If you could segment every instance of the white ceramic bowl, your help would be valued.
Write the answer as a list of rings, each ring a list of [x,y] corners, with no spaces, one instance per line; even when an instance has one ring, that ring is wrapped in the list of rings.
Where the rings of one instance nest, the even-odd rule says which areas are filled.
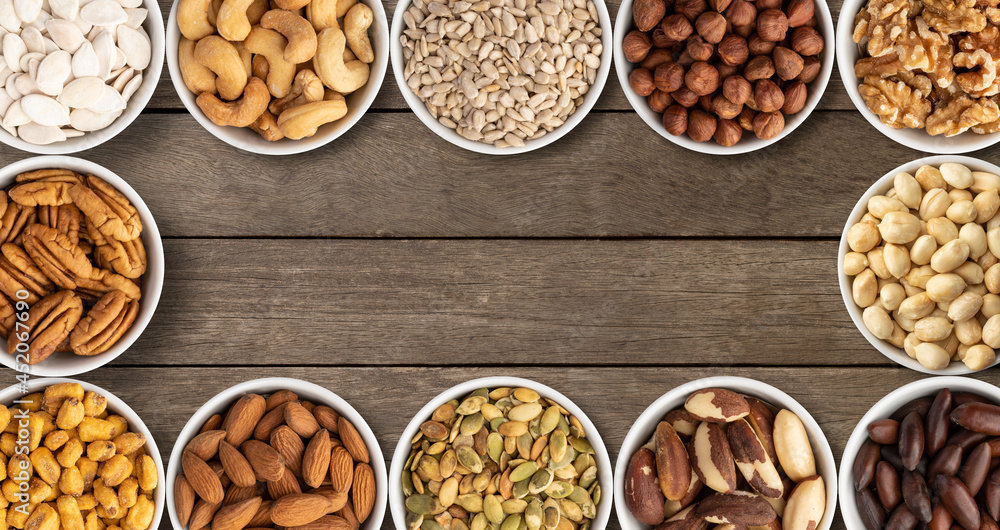
[[[141,237],[147,253],[147,270],[143,278],[139,312],[131,328],[106,352],[92,356],[81,356],[68,352],[56,352],[40,363],[29,367],[29,373],[38,376],[69,376],[91,371],[112,361],[126,351],[140,336],[153,316],[161,294],[164,277],[164,257],[161,237],[151,212],[142,199],[126,181],[111,171],[95,163],[80,158],[65,156],[40,156],[16,162],[0,169],[0,190],[13,184],[17,175],[25,172],[49,168],[69,169],[85,175],[92,174],[106,181],[125,196],[137,210],[143,225]],[[6,343],[0,345],[0,363],[15,370],[15,356],[6,353]]]
[[[901,407],[915,399],[927,396],[933,397],[941,390],[948,387],[952,392],[963,391],[975,393],[1000,403],[1000,389],[986,382],[966,377],[942,376],[926,378],[905,385],[889,393],[870,408],[858,423],[847,442],[842,456],[839,476],[840,480],[840,510],[847,530],[865,530],[865,526],[858,512],[854,482],[854,462],[861,447],[868,437],[867,426],[876,420],[888,418]]]
[[[623,0],[619,9],[615,26],[614,54],[617,75],[623,90],[629,102],[646,124],[664,138],[677,145],[696,152],[717,155],[730,155],[747,153],[761,149],[778,142],[799,127],[809,116],[818,104],[825,91],[832,73],[834,62],[834,27],[830,10],[825,0],[815,0],[815,11],[820,24],[818,28],[824,39],[824,50],[821,54],[821,66],[820,73],[814,81],[808,84],[808,92],[806,104],[800,112],[785,117],[785,127],[779,135],[770,140],[759,139],[751,132],[745,131],[740,141],[730,148],[720,145],[711,139],[705,142],[696,142],[684,134],[675,136],[667,132],[662,123],[662,114],[654,112],[649,106],[646,97],[640,96],[631,89],[628,76],[636,67],[625,58],[623,47],[623,39],[634,27],[632,8],[634,0]]]
[[[695,380],[674,388],[653,402],[637,419],[625,437],[616,462],[615,500],[618,507],[617,511],[622,530],[648,530],[652,528],[635,519],[628,509],[625,500],[625,473],[631,458],[640,448],[651,440],[659,423],[670,410],[682,408],[688,396],[695,391],[706,388],[724,388],[749,396],[756,397],[776,407],[790,410],[800,418],[807,432],[814,454],[819,475],[824,478],[826,493],[826,509],[822,520],[816,530],[829,530],[833,522],[837,497],[837,476],[835,460],[827,438],[817,423],[805,408],[784,392],[768,384],[748,378],[729,376],[718,376]]]
[[[148,15],[142,26],[151,40],[151,62],[142,73],[143,79],[138,89],[129,101],[125,110],[112,124],[101,130],[86,133],[82,136],[46,145],[31,144],[0,129],[0,142],[15,148],[35,154],[72,154],[98,146],[115,137],[129,126],[143,111],[153,95],[161,75],[164,56],[164,31],[162,17],[158,3],[154,0],[143,0],[142,7],[148,9]]]
[[[406,102],[422,123],[444,140],[464,149],[478,153],[496,155],[510,155],[528,152],[544,147],[560,139],[582,122],[598,100],[609,75],[612,62],[612,53],[610,45],[613,37],[611,20],[604,0],[594,0],[602,33],[601,40],[604,46],[595,82],[584,97],[584,101],[565,121],[563,125],[535,140],[526,140],[524,147],[514,147],[498,148],[491,144],[469,140],[459,135],[456,131],[441,124],[430,113],[423,102],[409,87],[403,74],[406,63],[403,57],[402,45],[400,38],[405,27],[403,15],[410,6],[411,1],[403,0],[397,4],[391,29],[391,51],[392,67],[396,82]]]
[[[1000,133],[981,135],[969,131],[953,137],[932,136],[922,129],[894,129],[882,123],[878,116],[869,110],[859,92],[860,79],[856,77],[854,70],[855,64],[861,56],[860,47],[852,39],[855,16],[867,4],[868,0],[845,0],[840,11],[836,36],[836,51],[840,76],[852,102],[869,123],[877,130],[897,143],[916,150],[936,154],[956,154],[965,153],[985,148],[1000,142]]]
[[[349,403],[331,391],[313,383],[294,378],[268,377],[244,382],[222,391],[210,399],[192,415],[178,436],[169,458],[165,484],[167,488],[166,499],[170,521],[175,530],[186,530],[178,519],[174,501],[174,483],[181,470],[181,457],[184,449],[191,439],[198,434],[203,424],[214,414],[224,414],[232,404],[242,396],[250,393],[267,394],[286,389],[295,392],[300,398],[321,405],[329,406],[353,424],[365,442],[370,455],[370,464],[374,472],[376,484],[376,493],[374,507],[368,518],[361,526],[361,530],[379,530],[384,517],[387,492],[386,470],[384,458],[377,439],[365,420]]]
[[[847,231],[862,218],[867,211],[867,204],[870,198],[876,195],[882,195],[892,188],[895,175],[901,172],[914,173],[920,166],[927,165],[937,166],[946,162],[955,162],[963,164],[975,171],[984,171],[1000,175],[1000,167],[971,157],[941,155],[918,159],[898,167],[887,173],[872,185],[858,201],[847,220],[843,231],[838,250],[838,275],[841,295],[854,324],[871,345],[888,358],[899,364],[911,369],[928,374],[947,375],[957,375],[974,373],[960,361],[955,361],[942,370],[929,370],[914,359],[909,357],[902,348],[898,348],[886,341],[876,338],[863,323],[863,309],[856,305],[853,299],[852,288],[853,277],[848,276],[843,269],[844,256],[851,250],[847,242]],[[999,357],[991,366],[995,366],[1000,361]]]
[[[93,384],[79,380],[64,378],[33,378],[28,380],[27,385],[28,393],[40,392],[50,385],[61,383],[78,383],[87,391],[93,391],[105,397],[107,401],[107,410],[126,419],[130,431],[140,433],[145,437],[147,452],[155,463],[158,479],[158,486],[153,490],[154,513],[153,518],[148,530],[157,530],[164,512],[165,494],[164,468],[161,455],[151,432],[140,417],[127,404],[114,394]],[[25,395],[19,385],[15,384],[0,391],[0,403],[8,406]]]
[[[206,117],[196,103],[196,95],[189,90],[183,81],[178,62],[178,46],[181,35],[176,22],[178,2],[174,2],[170,12],[166,32],[166,56],[171,79],[176,92],[191,115],[210,133],[227,144],[248,152],[269,155],[290,155],[311,151],[327,144],[340,137],[358,122],[371,106],[382,84],[388,64],[388,29],[386,14],[380,1],[362,0],[373,12],[374,20],[368,32],[376,58],[370,65],[370,76],[366,86],[347,96],[348,112],[342,119],[321,126],[315,135],[298,140],[284,139],[274,142],[266,141],[252,129],[219,126]]]
[[[560,393],[549,387],[532,380],[517,377],[495,376],[471,380],[452,387],[435,397],[416,413],[402,434],[394,452],[391,463],[389,501],[395,527],[399,530],[406,530],[406,511],[401,479],[403,468],[411,450],[411,441],[418,431],[421,424],[430,418],[435,409],[452,399],[460,400],[475,390],[482,388],[523,387],[533,389],[542,397],[554,400],[579,420],[583,426],[587,439],[595,450],[598,472],[598,480],[603,494],[597,505],[597,515],[590,526],[594,530],[604,530],[609,520],[612,506],[611,488],[613,484],[613,473],[608,452],[596,428],[583,411],[574,403]]]

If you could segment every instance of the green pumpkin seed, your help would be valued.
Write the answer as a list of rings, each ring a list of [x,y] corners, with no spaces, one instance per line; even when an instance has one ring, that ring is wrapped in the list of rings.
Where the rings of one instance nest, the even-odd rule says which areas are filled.
[[[493,461],[499,463],[500,457],[504,450],[504,437],[496,432],[490,432],[487,438],[487,453]]]
[[[580,476],[578,483],[579,486],[583,488],[589,489],[596,480],[597,474],[597,470],[596,466],[589,466]]]
[[[521,499],[514,498],[506,500],[501,503],[503,509],[506,514],[523,513],[527,506],[527,502]]]
[[[520,523],[518,527],[518,530],[527,530],[527,525],[522,516],[521,522]]]
[[[442,440],[448,435],[449,431],[447,427],[442,423],[434,421],[427,421],[420,425],[420,430],[429,440]]]
[[[432,455],[438,455],[443,453],[447,448],[447,444],[442,441],[431,444],[424,450],[425,454]]]
[[[515,498],[520,499],[525,498],[528,494],[528,484],[531,479],[525,479],[515,483],[512,490],[512,494]]]
[[[486,421],[489,422],[495,419],[503,416],[502,412],[495,405],[488,403],[481,405],[480,412],[483,416]]]
[[[483,404],[487,403],[488,399],[484,396],[476,396],[474,395],[467,398],[457,407],[455,412],[460,415],[465,416],[479,412]]]
[[[561,481],[554,481],[546,488],[545,492],[547,496],[553,499],[561,499],[569,496],[573,490],[573,486],[567,482]]]
[[[535,391],[531,389],[527,388],[518,388],[513,391],[514,398],[523,403],[534,402],[538,401],[540,398],[539,394]]]
[[[577,472],[577,476],[581,475],[592,465],[591,460],[589,455],[583,454],[579,454],[575,459],[573,465]]]
[[[504,520],[504,515],[499,495],[489,495],[484,498],[484,513],[489,521],[496,524],[500,524]]]
[[[568,420],[565,415],[559,415],[558,426],[557,428],[567,434],[570,434],[570,425]]]
[[[511,393],[511,388],[507,387],[500,387],[495,389],[488,394],[490,398],[495,401],[501,399],[508,397]]]
[[[568,447],[567,438],[564,432],[560,430],[553,431],[549,438],[549,453],[553,461],[561,461],[565,457]]]
[[[484,416],[478,412],[463,418],[460,430],[461,435],[473,436],[483,427],[484,421]]]
[[[590,496],[586,489],[579,487],[574,487],[570,494],[567,498],[577,504],[583,505],[582,504],[591,502]]]
[[[410,475],[413,481],[414,491],[419,494],[425,494],[424,484],[420,477],[415,475]]]
[[[539,426],[540,434],[549,434],[557,427],[561,416],[557,407],[548,407],[542,415]]]
[[[574,437],[570,437],[569,440],[570,445],[579,453],[594,454],[595,452],[590,442],[584,438]]]
[[[503,412],[505,413],[515,405],[509,397],[505,397],[495,401],[494,405]]]
[[[600,503],[602,490],[599,484],[595,484],[592,489],[591,494],[592,500],[595,505]]]
[[[480,388],[470,393],[468,397],[474,396],[478,396],[485,397],[492,400],[489,396],[491,392],[488,388]]]
[[[436,521],[432,519],[425,519],[421,526],[421,530],[443,530],[443,527]]]
[[[563,499],[559,501],[559,507],[562,511],[562,515],[568,519],[576,523],[580,523],[584,519],[582,511],[579,505],[567,499]]]
[[[475,476],[471,474],[467,474],[461,477],[459,488],[460,495],[468,494],[474,492],[473,480]]]
[[[529,530],[539,530],[542,525],[542,520],[543,514],[541,501],[538,498],[534,498],[528,505],[525,510],[523,518]]]
[[[531,451],[533,443],[533,440],[529,432],[517,437],[516,442],[517,453],[523,458],[528,459],[530,458]]]
[[[405,520],[407,529],[410,530],[415,530],[421,527],[424,517],[422,514],[418,514],[411,512],[407,512]]]
[[[449,477],[453,475],[457,467],[457,460],[456,451],[453,449],[449,449],[443,453],[439,462],[439,469],[442,477]]]
[[[585,438],[585,432],[582,423],[574,416],[570,416],[569,419],[570,429],[569,434],[579,438]]]
[[[480,473],[483,469],[483,463],[480,456],[471,447],[463,446],[456,449],[456,454],[458,462],[472,473]]]
[[[517,514],[513,514],[506,517],[501,526],[501,530],[517,530],[521,522],[521,517]]]
[[[510,480],[515,483],[530,478],[537,470],[537,464],[532,461],[528,461],[517,466],[510,474]]]
[[[469,494],[459,495],[456,500],[459,506],[471,513],[480,513],[483,511],[484,505],[483,497],[479,494]]]
[[[575,451],[567,450],[562,459],[557,460],[553,456],[548,468],[556,471],[569,466],[573,463],[573,459]],[[551,455],[551,447],[550,449],[550,457]]]
[[[578,475],[575,468],[571,465],[567,465],[567,466],[554,470],[554,474],[556,479],[563,480],[569,482],[576,482]]]
[[[418,494],[407,497],[405,503],[408,510],[416,514],[425,515],[435,513],[441,506],[438,500],[428,495]]]
[[[469,528],[463,520],[457,518],[452,520],[451,526],[451,530],[469,530]]]
[[[508,412],[507,417],[514,421],[528,422],[539,416],[542,412],[542,406],[537,403],[524,403],[514,407]]]
[[[428,455],[424,455],[419,461],[418,472],[424,480],[433,481],[439,481],[443,480],[438,462],[432,457]]]
[[[460,434],[461,422],[461,416],[459,416],[457,421],[452,425],[448,439],[449,442],[452,443],[458,438]]]
[[[560,518],[560,511],[558,505],[555,500],[550,498],[543,503],[543,524],[546,530],[554,530],[558,527]]]
[[[449,507],[455,503],[458,493],[459,482],[455,477],[451,477],[443,482],[438,492],[439,500],[444,507]]]
[[[412,473],[408,469],[404,469],[401,479],[402,485],[402,490],[405,496],[411,496],[414,492],[414,485],[412,479]]]
[[[421,457],[422,459],[423,454],[424,454],[422,450],[416,453],[413,462],[411,463],[410,470],[412,471],[416,471],[419,467],[419,461]]]
[[[528,490],[530,494],[536,495],[545,491],[553,481],[554,475],[551,470],[543,468],[537,471],[531,478],[528,485]]]
[[[486,530],[489,523],[487,518],[484,513],[478,513],[472,520],[470,527],[470,530]]]
[[[479,473],[474,476],[472,484],[475,491],[481,493],[486,490],[490,483],[492,478],[493,474],[490,470],[486,469]]]
[[[590,530],[590,529],[592,525],[592,521],[590,520],[585,520],[578,528],[577,530]],[[454,528],[451,530],[455,530]]]

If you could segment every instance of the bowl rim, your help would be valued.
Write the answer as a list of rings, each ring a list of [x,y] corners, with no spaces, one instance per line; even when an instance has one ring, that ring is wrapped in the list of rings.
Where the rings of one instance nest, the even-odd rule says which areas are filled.
[[[163,459],[152,433],[140,416],[123,400],[113,393],[97,385],[81,380],[62,377],[35,377],[27,380],[28,393],[38,392],[51,385],[61,383],[76,383],[81,385],[85,391],[94,391],[105,397],[108,404],[108,409],[128,420],[130,432],[139,432],[145,436],[147,452],[153,460],[158,474],[158,486],[153,490],[154,502],[154,515],[151,523],[147,530],[154,530],[159,527],[164,511],[166,487]],[[26,395],[17,383],[7,387],[0,391],[0,404],[5,404],[14,397]]]
[[[823,477],[826,494],[826,509],[817,530],[829,530],[835,517],[838,491],[838,476],[836,462],[828,439],[820,426],[806,408],[788,394],[774,386],[755,379],[737,376],[712,376],[689,381],[669,390],[651,403],[633,423],[622,442],[617,458],[614,496],[619,521],[623,530],[650,530],[652,526],[643,524],[636,520],[625,506],[625,473],[632,455],[651,437],[657,425],[668,411],[683,405],[688,395],[695,391],[707,388],[722,388],[757,397],[776,407],[785,408],[796,414],[806,428],[817,464],[819,475]]]
[[[106,128],[95,131],[87,132],[82,136],[44,145],[31,144],[0,129],[0,142],[16,149],[38,155],[67,155],[81,152],[101,145],[117,136],[132,124],[146,108],[155,92],[161,77],[165,50],[164,42],[165,38],[163,20],[159,5],[153,0],[143,0],[143,6],[148,12],[147,17],[142,26],[150,40],[151,46],[151,58],[148,67],[139,73],[144,77],[139,88],[129,101],[124,112]]]
[[[143,226],[143,241],[147,256],[147,269],[140,304],[140,312],[132,326],[109,350],[95,356],[78,356],[65,352],[57,352],[38,364],[29,366],[27,373],[34,376],[47,377],[63,377],[85,373],[106,365],[126,352],[144,332],[155,312],[162,293],[165,270],[164,252],[161,235],[152,213],[139,194],[122,178],[108,168],[82,158],[62,155],[45,155],[23,159],[0,168],[0,186],[7,186],[3,181],[7,177],[12,185],[16,175],[24,172],[48,168],[63,168],[98,176],[109,183],[129,200],[139,213]],[[4,351],[0,353],[0,364],[16,370],[15,357],[7,353],[3,345]],[[65,360],[72,360],[82,366],[66,369],[55,366]]]
[[[986,382],[968,377],[952,376],[934,376],[911,382],[893,390],[877,401],[857,423],[848,440],[840,460],[841,464],[839,471],[839,508],[847,530],[864,530],[865,526],[858,514],[853,477],[853,458],[867,437],[867,426],[876,419],[887,418],[900,407],[915,398],[933,394],[942,389],[947,388],[953,391],[970,391],[1000,402],[1000,389]]]
[[[628,77],[635,66],[624,57],[623,41],[633,25],[632,7],[634,0],[622,0],[615,23],[614,53],[617,75],[622,89],[630,105],[644,122],[655,132],[673,144],[695,152],[714,155],[733,155],[749,153],[768,147],[779,142],[792,133],[810,117],[825,93],[833,72],[835,54],[833,50],[835,43],[833,17],[826,0],[815,0],[816,9],[823,31],[824,49],[822,56],[820,73],[815,80],[807,85],[809,89],[806,104],[801,111],[786,118],[786,126],[774,139],[762,140],[752,134],[746,135],[735,146],[724,147],[711,140],[704,142],[696,142],[684,134],[677,136],[672,135],[665,130],[662,124],[662,114],[653,112],[649,107],[646,98],[638,95],[630,87]]]
[[[595,450],[598,470],[598,480],[602,490],[602,497],[597,506],[597,516],[592,523],[593,530],[603,530],[609,522],[613,503],[613,496],[609,487],[614,484],[614,473],[610,456],[598,430],[581,408],[561,393],[546,385],[530,379],[510,376],[487,376],[462,382],[448,388],[431,399],[414,415],[402,432],[392,456],[390,474],[393,479],[389,481],[389,503],[393,521],[397,530],[407,530],[402,482],[394,477],[400,477],[411,448],[410,442],[421,424],[428,419],[436,408],[451,399],[460,399],[470,392],[480,388],[513,387],[524,387],[533,389],[543,397],[552,399],[578,419],[584,427],[588,439]]]
[[[388,33],[388,25],[384,8],[380,0],[359,0],[373,10],[374,20],[368,31],[375,53],[375,60],[369,64],[369,78],[367,83],[357,91],[347,96],[349,100],[355,96],[362,96],[358,104],[349,106],[348,114],[339,120],[323,125],[314,136],[296,140],[284,139],[274,142],[268,142],[250,129],[219,126],[206,117],[196,103],[196,98],[183,82],[178,60],[178,48],[181,36],[177,23],[177,11],[180,0],[175,0],[171,6],[165,32],[167,66],[174,89],[189,114],[210,134],[228,145],[249,153],[273,156],[295,155],[319,149],[344,135],[366,115],[380,91],[389,63],[389,43],[384,41]]]
[[[844,271],[844,257],[850,250],[847,240],[848,230],[861,219],[867,211],[867,203],[870,198],[888,191],[892,186],[895,175],[901,172],[912,173],[921,166],[926,165],[938,166],[947,162],[957,162],[965,165],[974,171],[985,171],[1000,175],[1000,166],[972,157],[959,155],[934,155],[913,160],[896,167],[875,181],[859,199],[846,220],[838,246],[837,271],[841,297],[855,326],[872,346],[886,357],[900,365],[922,373],[936,375],[962,375],[976,373],[959,361],[952,361],[947,368],[939,370],[929,370],[914,359],[909,357],[902,348],[898,348],[874,336],[864,324],[862,316],[863,310],[854,303],[851,280]],[[1000,355],[997,359],[990,367],[1000,364]]]
[[[860,94],[859,81],[854,72],[854,64],[860,56],[860,51],[852,39],[854,18],[867,0],[845,0],[841,8],[837,25],[836,40],[836,51],[839,75],[852,103],[862,116],[878,131],[898,144],[920,151],[934,154],[951,155],[967,153],[992,146],[1000,142],[1000,133],[978,135],[969,131],[953,137],[931,136],[921,129],[894,129],[884,124],[867,107]]]
[[[392,69],[397,86],[408,106],[421,122],[439,137],[455,146],[477,153],[491,155],[513,155],[525,153],[545,147],[561,139],[578,126],[589,114],[595,105],[605,87],[613,61],[613,51],[610,45],[614,43],[613,25],[604,0],[593,0],[598,13],[598,21],[602,31],[601,43],[603,47],[596,78],[585,96],[583,102],[558,128],[535,140],[526,140],[524,147],[514,147],[498,148],[491,144],[469,140],[461,136],[454,130],[446,127],[433,118],[419,97],[410,89],[403,74],[405,62],[402,55],[402,44],[400,40],[405,23],[402,16],[411,4],[411,0],[400,0],[395,8],[390,34],[390,52]]]
[[[181,456],[186,445],[198,432],[205,421],[214,414],[220,414],[240,396],[250,393],[268,393],[280,390],[290,390],[302,397],[303,393],[321,397],[317,398],[307,397],[315,403],[329,406],[353,425],[364,440],[370,456],[369,463],[375,475],[376,489],[374,506],[368,518],[362,525],[363,530],[378,530],[384,518],[387,494],[387,478],[385,460],[377,438],[365,419],[350,403],[331,390],[306,380],[284,377],[265,377],[242,382],[227,388],[211,397],[193,413],[179,433],[170,454],[164,484],[166,488],[166,502],[170,523],[175,530],[185,530],[178,520],[174,500],[174,484],[180,470]]]

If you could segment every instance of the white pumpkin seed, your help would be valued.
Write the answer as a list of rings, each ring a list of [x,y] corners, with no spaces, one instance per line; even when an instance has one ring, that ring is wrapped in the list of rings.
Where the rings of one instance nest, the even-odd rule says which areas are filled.
[[[91,43],[87,41],[74,53],[71,64],[73,75],[78,78],[89,77],[97,77],[100,73],[100,67],[98,57]]]
[[[123,71],[116,76],[112,74],[114,77],[114,81],[110,84],[115,90],[121,93],[125,86],[132,78],[136,70],[129,68],[121,70]]]
[[[9,33],[3,37],[3,56],[8,67],[14,72],[19,72],[23,71],[20,65],[20,61],[23,55],[27,53],[27,49],[23,40],[17,34]]]
[[[8,78],[4,86],[5,90],[9,97],[16,100],[20,98],[22,95],[18,90],[14,82],[18,76],[23,75],[18,73],[12,73]]]
[[[113,64],[116,58],[117,49],[114,43],[114,39],[110,31],[104,30],[91,41],[98,58],[99,64],[99,71],[98,76],[106,80],[111,73]]]
[[[45,53],[45,42],[42,33],[36,28],[29,26],[21,31],[20,36],[25,43],[28,53]]]
[[[86,22],[95,26],[115,26],[126,22],[128,17],[123,8],[116,0],[94,0],[81,7],[79,17]]]
[[[114,71],[119,70],[125,67],[127,63],[127,57],[124,51],[120,48],[115,48],[115,54],[114,61],[112,65],[112,70]]]
[[[82,77],[74,80],[67,84],[57,99],[59,102],[72,108],[87,108],[93,104],[100,98],[104,91],[105,83],[99,77]]]
[[[35,82],[39,89],[45,94],[52,96],[58,96],[62,91],[64,86],[72,74],[72,57],[68,52],[60,50],[49,55],[42,60],[35,77]]]
[[[45,55],[40,53],[25,53],[21,58],[19,64],[23,72],[30,72],[30,65],[33,60],[39,62],[46,57]]]
[[[8,108],[13,104],[14,100],[8,96],[5,92],[0,92],[0,120],[6,113]]]
[[[40,94],[30,94],[21,99],[21,108],[25,115],[32,121],[41,125],[52,126],[60,126],[69,124],[69,112],[68,108],[51,97]]]
[[[0,57],[0,86],[5,85],[7,80],[13,73],[7,66],[5,62]]]
[[[45,26],[51,38],[59,48],[70,53],[75,53],[86,40],[82,31],[73,22],[59,19],[51,19]]]
[[[42,5],[42,0],[13,0],[15,12],[20,20],[24,23],[29,24],[37,19],[41,11]]]
[[[12,103],[8,108],[4,116],[2,123],[5,129],[22,125],[31,121],[23,111],[20,99]]]
[[[97,113],[87,109],[74,109],[70,114],[70,124],[76,130],[89,132],[99,130],[105,128],[121,115],[121,111],[110,113]]]
[[[126,11],[126,12],[130,9],[134,9],[142,6],[142,0],[118,0],[118,2]]]
[[[67,139],[81,137],[85,135],[85,133],[72,128],[63,128],[62,130],[65,135]]]
[[[119,49],[123,51],[126,57],[128,66],[139,70],[143,70],[149,65],[151,57],[151,45],[149,37],[141,29],[137,30],[124,25],[118,27],[117,33]]]
[[[12,81],[17,90],[21,95],[40,94],[41,92],[36,85],[30,75],[26,73],[22,73]]]
[[[39,30],[44,32],[45,28],[45,23],[54,18],[47,11],[41,10],[35,19],[31,22],[24,25],[34,27]]]
[[[48,37],[43,37],[45,49],[44,53],[49,54],[61,49],[56,45],[54,41]]]
[[[0,0],[0,24],[7,32],[18,32],[21,28],[21,21],[18,17],[14,9],[13,0]]]
[[[121,92],[123,98],[128,102],[142,84],[143,78],[142,74],[138,72],[125,86]]]
[[[59,127],[53,126],[46,126],[35,123],[29,123],[18,127],[18,133],[24,141],[37,145],[45,145],[66,140],[66,135]]]
[[[80,4],[79,0],[48,0],[51,12],[55,16],[67,20],[73,20],[77,18],[79,13]]]
[[[119,92],[109,85],[105,85],[99,98],[86,108],[97,113],[110,113],[122,111],[126,108],[126,102]]]
[[[96,27],[89,23],[78,17],[72,21],[81,31],[84,35],[88,35],[88,41],[89,39],[89,35],[91,31]]]
[[[126,21],[125,25],[134,29],[138,29],[143,23],[148,16],[148,10],[144,8],[126,8],[125,10],[128,16],[128,20]]]

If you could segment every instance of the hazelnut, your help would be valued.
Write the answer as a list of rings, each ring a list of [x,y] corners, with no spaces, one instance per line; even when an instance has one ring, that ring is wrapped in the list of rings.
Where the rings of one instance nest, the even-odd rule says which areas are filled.
[[[623,49],[626,60],[633,63],[641,62],[647,55],[652,45],[650,37],[647,34],[634,29],[623,38]]]
[[[654,112],[661,113],[669,106],[673,103],[671,96],[667,93],[657,89],[647,97],[647,103]]]
[[[652,70],[664,63],[673,60],[673,52],[666,49],[653,49],[640,64],[641,67]]]
[[[708,0],[710,8],[717,12],[721,13],[721,12],[725,11],[731,2],[731,0]]]
[[[680,44],[679,42],[670,39],[666,37],[662,29],[661,25],[657,25],[652,32],[651,38],[652,46],[656,48],[672,48]]]
[[[630,86],[635,93],[644,97],[650,95],[655,88],[653,81],[653,75],[648,69],[642,68],[636,68],[629,75],[629,82]]]
[[[753,82],[762,79],[767,79],[773,76],[775,72],[775,68],[771,58],[764,55],[760,55],[752,58],[747,62],[744,71],[744,76],[748,81]]]
[[[747,60],[749,53],[747,41],[743,38],[734,34],[726,34],[718,44],[718,56],[722,63],[731,66],[738,66],[744,64]]]
[[[644,32],[652,30],[661,20],[664,16],[666,12],[666,4],[664,0],[635,0],[632,7],[634,23],[639,30]]]
[[[729,76],[738,74],[740,70],[740,66],[734,66],[723,63],[718,63],[720,64],[715,65],[717,70],[718,70],[720,79],[724,79]]]
[[[690,67],[696,61],[688,54],[686,50],[681,53],[678,57],[676,62],[685,68]]]
[[[708,95],[699,97],[697,107],[706,112],[712,113],[712,107],[713,99],[712,95]]]
[[[752,91],[751,84],[743,76],[734,75],[728,77],[723,81],[722,92],[725,98],[736,104],[743,105],[749,98]]]
[[[662,20],[661,27],[666,38],[676,41],[684,41],[693,33],[694,29],[690,21],[684,15],[678,14],[672,14]]]
[[[714,53],[715,49],[713,45],[706,42],[700,36],[696,35],[689,38],[685,52],[695,61],[708,61]]]
[[[666,131],[672,135],[678,136],[686,132],[688,127],[688,110],[680,105],[670,105],[663,113],[662,123]]]
[[[756,82],[753,93],[754,100],[757,107],[763,112],[771,112],[780,110],[784,104],[784,96],[782,90],[772,81],[768,79],[763,79]]]
[[[782,9],[782,0],[754,0],[754,4],[758,11],[762,11],[768,9]]]
[[[688,18],[689,21],[695,21],[699,15],[708,10],[708,5],[707,0],[676,0],[674,7],[674,12],[681,14]]]
[[[707,112],[697,109],[690,111],[688,119],[688,128],[687,133],[690,138],[697,142],[705,142],[712,138],[715,133],[717,126],[717,122],[716,118]]]
[[[769,140],[778,136],[784,128],[785,123],[783,115],[779,112],[763,112],[756,115],[753,119],[753,131],[758,138],[765,140]]]
[[[820,72],[822,64],[818,58],[814,56],[804,58],[804,64],[803,69],[798,78],[801,81],[808,84],[817,78]]]
[[[757,11],[753,4],[745,0],[732,0],[726,12],[725,18],[734,26],[744,26],[752,23],[756,20]]]
[[[773,55],[773,61],[776,73],[782,80],[790,80],[796,78],[801,72],[804,66],[804,61],[802,57],[794,51],[788,48],[781,46],[775,48]]]
[[[747,131],[753,131],[753,121],[757,114],[754,110],[744,107],[737,120],[742,128]]]
[[[700,96],[711,94],[719,88],[719,78],[718,71],[711,65],[706,62],[695,62],[686,73],[684,78],[685,84],[691,91]]]
[[[739,124],[735,121],[730,119],[723,119],[718,122],[714,138],[717,143],[725,147],[730,147],[736,145],[742,137],[743,130]]]
[[[655,68],[654,75],[654,84],[656,88],[667,93],[677,91],[684,83],[684,68],[671,60]]]
[[[815,56],[820,54],[824,48],[824,42],[817,30],[811,27],[806,26],[796,28],[792,34],[792,48],[798,53],[803,56]]]
[[[807,25],[813,19],[815,11],[815,5],[814,0],[790,0],[786,12],[789,26],[794,28]]]
[[[727,22],[724,16],[720,13],[713,11],[707,11],[698,16],[695,25],[697,33],[707,42],[713,44],[718,44],[722,39],[726,32],[727,26]]]
[[[770,9],[762,11],[757,18],[757,32],[763,39],[774,42],[778,42],[784,40],[788,29],[788,20],[785,14],[781,11],[777,9]]]
[[[754,23],[732,27],[732,32],[737,35],[745,39],[756,32],[756,23]]]
[[[683,86],[670,94],[671,96],[676,103],[684,107],[688,108],[692,107],[698,103],[699,96],[685,86]]]
[[[749,53],[753,55],[770,55],[773,51],[776,45],[776,43],[764,40],[756,32],[748,38],[748,45]]]
[[[805,106],[808,93],[805,83],[797,81],[788,85],[784,90],[784,104],[781,109],[782,113],[788,115],[800,112]]]
[[[738,116],[743,111],[743,104],[734,103],[724,96],[720,94],[715,96],[712,100],[711,107],[711,112],[715,113],[719,118],[726,119],[732,119]]]

